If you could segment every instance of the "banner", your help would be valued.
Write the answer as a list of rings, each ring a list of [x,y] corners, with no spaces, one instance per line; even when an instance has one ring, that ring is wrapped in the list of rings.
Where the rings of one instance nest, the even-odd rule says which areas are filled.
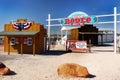
[[[20,31],[25,30],[29,28],[30,28],[31,22],[21,23],[16,22],[12,22],[13,28]]]

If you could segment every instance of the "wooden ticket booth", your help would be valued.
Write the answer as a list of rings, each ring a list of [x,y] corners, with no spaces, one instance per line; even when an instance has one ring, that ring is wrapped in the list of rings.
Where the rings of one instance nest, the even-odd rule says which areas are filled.
[[[11,51],[12,52],[23,54],[23,53],[30,54],[32,53],[34,56],[36,52],[38,54],[43,52],[44,48],[44,37],[46,37],[46,30],[43,25],[39,24],[37,24],[33,21],[29,22],[28,23],[26,19],[19,19],[15,22],[10,22],[10,24],[5,24],[4,29],[4,31],[2,32],[0,32],[0,35],[3,36],[4,36],[4,52],[8,52],[9,55]]]
[[[100,35],[99,31],[98,33],[98,28],[92,25],[85,25],[81,27],[76,29],[71,30],[70,39],[73,40],[83,40],[87,41],[88,45],[89,44],[89,40],[91,40],[91,44],[96,45],[98,45],[98,35]]]

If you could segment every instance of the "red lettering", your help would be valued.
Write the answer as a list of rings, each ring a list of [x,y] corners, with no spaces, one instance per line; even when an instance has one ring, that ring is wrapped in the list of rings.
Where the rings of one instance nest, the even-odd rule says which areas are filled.
[[[81,22],[84,23],[86,21],[85,18],[81,18]]]
[[[65,19],[65,23],[68,24],[70,23],[70,19]]]
[[[71,22],[72,23],[74,23],[74,19],[72,17]]]
[[[83,17],[81,18],[70,18],[72,19],[69,18],[65,19],[65,23],[67,24],[71,24],[73,26],[78,25],[82,25],[80,26],[84,25],[85,22],[89,23],[91,20],[91,18],[89,17],[85,18]]]
[[[80,22],[80,18],[76,18],[75,20],[77,24],[78,23]]]
[[[91,18],[89,16],[87,19],[86,17],[86,21],[88,24],[91,20]]]

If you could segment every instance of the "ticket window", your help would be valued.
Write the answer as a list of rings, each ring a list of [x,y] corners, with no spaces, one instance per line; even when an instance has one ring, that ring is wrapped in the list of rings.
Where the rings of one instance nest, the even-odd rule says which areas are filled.
[[[26,45],[30,46],[34,43],[33,42],[32,38],[28,37],[24,37],[24,45]]]
[[[10,45],[14,45],[19,44],[19,38],[15,37],[11,37],[10,40]]]
[[[15,44],[19,44],[19,38],[17,36],[15,39]]]
[[[27,38],[27,45],[29,46],[33,44],[33,42],[32,38]]]
[[[10,45],[15,45],[15,39],[16,38],[12,37],[10,39]]]
[[[27,45],[27,37],[24,37],[24,44]]]
[[[14,45],[19,44],[19,38],[15,37],[11,37],[10,40],[10,45]],[[28,37],[29,38],[24,38],[24,44],[28,45],[29,46],[33,44],[33,42],[32,38]]]

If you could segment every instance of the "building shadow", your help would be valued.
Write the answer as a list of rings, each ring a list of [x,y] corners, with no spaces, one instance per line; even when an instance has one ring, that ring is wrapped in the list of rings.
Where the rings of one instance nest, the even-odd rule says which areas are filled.
[[[104,47],[113,46],[113,44],[105,43],[103,44],[99,44],[95,46],[101,46],[99,47],[103,46]]]
[[[47,51],[43,53],[41,54],[43,55],[61,55],[69,53],[68,52],[64,50],[49,50],[51,51]]]
[[[11,72],[5,76],[10,76],[17,75],[17,73],[13,71],[9,71]]]
[[[12,60],[17,60],[19,57],[19,55],[11,55],[13,54],[7,55],[7,53],[0,53],[0,61],[2,62]],[[6,55],[3,55],[4,54]]]
[[[97,76],[92,74],[91,74],[87,77],[90,78],[95,78]]]
[[[92,52],[114,52],[114,50],[92,50]]]

